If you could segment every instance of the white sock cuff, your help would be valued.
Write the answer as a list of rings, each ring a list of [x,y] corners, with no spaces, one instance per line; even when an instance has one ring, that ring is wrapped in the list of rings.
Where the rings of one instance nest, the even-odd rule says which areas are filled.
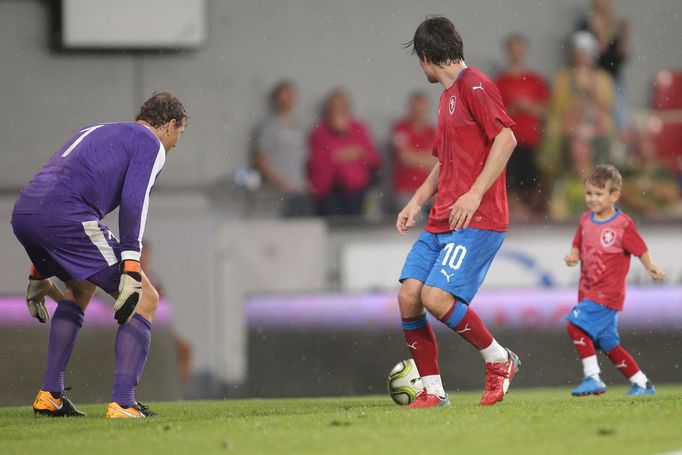
[[[508,354],[506,350],[494,339],[493,339],[492,343],[487,347],[480,351],[481,355],[486,363],[497,363],[506,362],[508,359]]]
[[[598,377],[600,373],[600,369],[596,355],[593,355],[582,359],[583,368],[585,377]]]
[[[421,376],[422,383],[427,392],[427,393],[441,397],[445,397],[445,392],[443,387],[442,380],[440,375],[431,375],[427,376]]]
[[[646,385],[648,381],[648,379],[642,371],[640,370],[628,379],[632,384],[636,384],[643,388],[646,388]]]

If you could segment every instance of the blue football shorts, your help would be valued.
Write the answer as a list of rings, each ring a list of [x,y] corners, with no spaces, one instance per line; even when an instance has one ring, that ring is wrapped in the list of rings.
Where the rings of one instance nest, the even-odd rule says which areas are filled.
[[[422,232],[407,256],[400,278],[401,283],[406,279],[414,279],[433,287],[441,289],[451,294],[466,305],[470,303],[482,284],[496,254],[504,241],[505,233],[496,231],[468,228],[463,230],[438,233]]]
[[[571,311],[567,316],[567,320],[580,328],[589,335],[594,343],[596,348],[606,352],[610,351],[620,344],[620,337],[617,329],[618,317],[618,311],[614,309],[609,308],[591,300],[581,300]]]

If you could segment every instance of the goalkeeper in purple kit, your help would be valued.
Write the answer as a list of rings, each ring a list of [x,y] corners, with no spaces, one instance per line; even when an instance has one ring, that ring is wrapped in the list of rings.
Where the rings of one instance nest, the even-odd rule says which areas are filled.
[[[114,317],[119,324],[115,345],[115,367],[111,400],[105,412],[106,418],[136,418],[154,415],[152,411],[135,400],[134,390],[142,374],[149,351],[152,321],[160,298],[140,267],[140,257],[151,189],[165,162],[166,155],[176,144],[187,125],[187,115],[181,102],[170,93],[160,91],[143,103],[135,122],[95,124],[82,129],[67,141],[23,189],[15,204],[11,222],[15,234],[32,261],[26,300],[31,315],[43,323],[50,322],[48,357],[43,385],[33,404],[34,413],[51,416],[83,416],[64,393],[64,374],[83,322],[84,313],[98,286],[115,298]],[[104,216],[119,207],[119,240],[101,222]],[[45,304],[48,295],[59,302],[51,319]],[[66,287],[63,294],[49,279],[54,276],[63,281]]]

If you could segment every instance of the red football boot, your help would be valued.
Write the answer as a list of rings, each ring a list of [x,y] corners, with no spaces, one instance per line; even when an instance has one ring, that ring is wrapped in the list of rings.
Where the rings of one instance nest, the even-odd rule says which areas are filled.
[[[507,348],[508,356],[508,361],[500,363],[486,363],[486,381],[484,391],[480,403],[481,406],[488,406],[496,403],[502,401],[515,374],[519,370],[520,362],[519,357]]]
[[[405,406],[405,408],[419,408],[442,407],[450,407],[450,402],[448,398],[447,393],[444,398],[437,395],[429,394],[424,388],[417,396],[414,402],[410,404]]]

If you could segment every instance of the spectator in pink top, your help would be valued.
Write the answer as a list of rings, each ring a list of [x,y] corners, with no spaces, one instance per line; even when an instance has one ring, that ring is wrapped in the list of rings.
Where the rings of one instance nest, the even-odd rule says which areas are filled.
[[[381,168],[381,159],[365,126],[358,120],[353,118],[349,98],[343,90],[337,89],[330,93],[325,101],[322,121],[314,129],[310,138],[310,180],[315,203],[316,214],[324,216],[349,215],[361,215],[367,190],[373,182],[376,171]]]

